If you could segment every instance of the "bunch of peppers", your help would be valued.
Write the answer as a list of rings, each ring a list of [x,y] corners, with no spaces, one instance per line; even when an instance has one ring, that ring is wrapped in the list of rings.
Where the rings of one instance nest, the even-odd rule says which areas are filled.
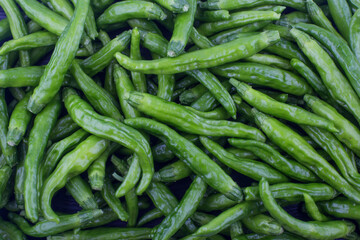
[[[0,21],[0,123],[0,238],[7,240],[46,238],[54,240],[89,239],[221,240],[226,239],[359,239],[360,205],[360,11],[360,0],[124,0],[0,0],[6,18]],[[77,204],[77,212],[61,212],[58,207],[67,203],[52,201],[64,193]],[[303,207],[301,211],[308,214],[300,219],[290,214],[283,208],[295,204]],[[123,222],[115,228],[113,221]]]

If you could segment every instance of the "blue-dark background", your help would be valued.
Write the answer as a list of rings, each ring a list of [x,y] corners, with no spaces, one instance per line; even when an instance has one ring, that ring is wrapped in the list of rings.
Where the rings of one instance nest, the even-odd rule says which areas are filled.
[[[75,213],[81,209],[72,197],[68,195],[64,189],[62,189],[54,196],[53,201],[53,208],[57,211],[65,213]],[[185,179],[169,185],[170,188],[176,197],[180,200],[184,194],[191,182],[190,178]],[[289,206],[285,208],[292,215],[305,220],[310,220],[301,210],[302,206],[303,205],[297,204]],[[241,187],[249,186],[252,182],[252,180],[237,173],[233,173],[232,176]],[[116,221],[107,225],[107,226],[118,227],[126,227],[126,223],[120,221]],[[161,222],[162,218],[144,226],[153,227]],[[140,216],[153,208],[153,205],[148,209],[144,210],[140,210],[139,216]],[[6,219],[6,210],[2,209],[0,212],[0,216]],[[6,17],[4,12],[0,7],[0,20]],[[39,63],[40,66],[46,64],[49,59],[49,56]],[[161,168],[164,164],[155,163],[157,169]],[[114,36],[120,32],[116,33],[110,34]],[[217,215],[218,211],[213,214]],[[39,239],[37,238],[28,238],[31,239]],[[83,176],[86,177],[86,174]]]

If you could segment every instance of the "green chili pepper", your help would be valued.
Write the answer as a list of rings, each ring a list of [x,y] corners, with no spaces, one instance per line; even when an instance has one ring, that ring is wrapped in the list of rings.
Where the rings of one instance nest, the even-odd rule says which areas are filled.
[[[326,29],[336,35],[340,36],[336,30],[332,25],[332,24],[329,20],[325,15],[320,7],[312,0],[307,0],[306,2],[307,10],[312,21],[317,25],[321,27]]]
[[[17,39],[11,40],[4,43],[0,49],[0,55],[4,55],[12,51],[16,51],[29,50],[35,48],[49,46],[55,45],[58,39],[57,35],[54,34],[49,32],[42,31],[40,32],[36,32]]]
[[[328,3],[329,9],[334,22],[341,34],[345,39],[349,39],[350,26],[351,18],[352,14],[349,6],[347,2],[345,1],[333,0],[329,0]]]
[[[168,1],[162,0],[154,0],[155,2],[172,12],[176,13],[180,13],[187,12],[189,9],[189,2],[188,4],[187,0],[172,0]]]
[[[136,128],[141,128],[159,137],[162,141],[166,142],[166,145],[183,161],[190,167],[193,172],[199,175],[212,187],[235,201],[241,201],[242,197],[241,191],[235,182],[214,162],[208,157],[202,151],[189,141],[165,125],[162,124],[150,119],[142,118],[135,118],[133,119],[126,119],[125,123]]]
[[[108,141],[95,136],[90,136],[76,147],[74,150],[64,156],[57,166],[53,173],[48,177],[44,184],[42,192],[41,200],[42,212],[46,219],[59,223],[60,219],[54,212],[51,207],[51,201],[53,196],[56,191],[65,186],[66,182],[73,177],[78,175],[86,170],[92,162],[98,158],[105,150],[108,145]]]
[[[297,11],[293,11],[295,12],[292,12],[282,16],[282,17],[275,23],[286,27],[290,27],[290,26],[300,22],[307,23],[311,23],[311,19],[312,20],[309,14]]]
[[[287,70],[292,70],[292,66],[291,66],[289,61],[285,59],[275,55],[265,54],[254,54],[254,55],[244,59],[245,61],[257,63],[271,66],[272,67],[276,67],[281,68]]]
[[[140,34],[138,29],[137,28],[133,28],[131,35],[130,57],[135,60],[141,60],[140,45]],[[136,90],[142,92],[146,92],[146,82],[145,75],[141,73],[137,72],[131,72],[131,75],[134,86]]]
[[[200,111],[210,111],[216,108],[219,104],[219,103],[216,99],[211,92],[207,92],[204,94],[197,100],[190,105],[193,108]],[[231,87],[231,84],[227,81],[226,81],[222,83],[223,87],[228,91],[230,91]]]
[[[65,89],[63,96],[64,96],[65,107],[75,122],[87,131],[100,137],[103,137],[115,142],[132,150],[138,155],[142,173],[142,179],[137,189],[137,194],[140,194],[145,191],[151,180],[154,172],[151,150],[149,144],[142,134],[132,128],[125,125],[120,122],[107,117],[102,116],[96,113],[89,104],[88,104],[79,97],[73,89]]]
[[[132,18],[146,18],[152,20],[154,19],[159,20],[164,20],[167,16],[159,6],[153,3],[145,1],[126,1],[120,2],[113,4],[108,8],[97,18],[97,25],[101,28],[106,25],[109,24],[122,22]]]
[[[125,96],[127,92],[130,92],[135,90],[135,88],[128,75],[125,70],[117,64],[115,64],[114,67],[114,73],[113,71],[114,77],[115,85],[118,97],[121,107],[123,113],[125,117],[125,118],[129,118],[140,117],[141,115],[142,114],[133,107],[126,101]]]
[[[25,174],[25,170],[24,163],[27,151],[27,145],[23,140],[18,147],[19,161],[18,165],[16,167],[15,177],[14,188],[14,193],[16,202],[23,210],[24,206],[24,194]]]
[[[219,9],[234,10],[238,9],[245,8],[260,6],[270,4],[275,4],[287,6],[301,11],[306,11],[305,1],[289,0],[251,0],[245,1],[239,0],[235,1],[229,0],[209,0],[206,2],[201,2],[200,5],[201,8],[212,9]]]
[[[7,163],[11,166],[13,166],[16,164],[17,160],[16,148],[11,146],[7,144],[7,136],[8,124],[9,120],[7,107],[5,99],[5,89],[0,89],[0,124],[1,128],[0,133],[0,142],[1,148]]]
[[[245,201],[245,202],[238,204],[233,207],[226,210],[221,213],[211,221],[209,223],[202,226],[192,235],[198,237],[207,237],[212,236],[227,228],[232,224],[247,217],[252,215],[259,214],[263,209],[261,202],[249,202]]]
[[[207,185],[201,177],[196,177],[177,207],[168,215],[166,217],[162,222],[157,228],[153,239],[161,240],[165,240],[170,239],[171,236],[176,233],[185,222],[195,211],[201,199],[205,193]]]
[[[204,69],[200,70],[196,70],[188,71],[187,74],[195,78],[212,92],[217,100],[225,107],[235,119],[236,109],[230,96],[226,90],[226,88],[222,86],[217,78],[212,74],[208,71]],[[150,33],[143,32],[142,35],[143,40],[143,44],[153,52],[155,52],[161,56],[166,56],[166,48],[163,46],[168,43],[165,39],[158,35]]]
[[[280,19],[281,14],[277,13],[273,11],[242,11],[230,14],[230,19],[216,22],[212,22],[204,23],[199,26],[198,31],[205,36],[209,36],[224,30],[227,30],[236,27],[240,27],[252,23],[260,21],[269,21],[276,20]]]
[[[32,226],[22,217],[14,213],[9,213],[8,215],[9,219],[15,223],[21,230],[23,232],[27,235],[34,237],[45,237],[80,227],[84,224],[97,217],[103,214],[102,210],[97,209],[95,210],[88,210],[79,212],[75,214],[69,215],[60,215],[59,219],[60,219],[59,223],[54,222],[46,220],[42,220]]]
[[[13,96],[14,100],[19,101],[25,97],[25,91],[23,89],[19,88],[11,88],[9,89],[12,96]]]
[[[264,89],[258,89],[258,91],[270,97],[279,102],[280,102],[284,103],[288,101],[289,97],[288,94],[282,93],[278,93],[280,92]],[[239,99],[241,99],[240,96],[236,95]],[[240,100],[240,105],[242,101],[243,100]]]
[[[66,115],[64,116],[58,120],[56,124],[52,130],[49,138],[53,141],[59,141],[67,137],[76,131],[80,128],[72,119],[70,115]]]
[[[273,167],[280,171],[287,176],[295,179],[299,181],[314,182],[318,180],[317,176],[312,172],[301,164],[293,160],[283,157],[280,153],[270,146],[264,143],[249,140],[233,139],[228,139],[229,143],[233,146],[250,151],[261,159],[269,164]]]
[[[111,143],[108,147],[101,155],[100,157],[91,164],[88,170],[88,174],[89,182],[91,186],[92,189],[97,190],[101,190],[104,184],[105,172],[106,163],[110,155],[116,151],[119,147],[119,145],[115,143]]]
[[[156,95],[159,97],[165,99],[163,100],[171,101],[171,98],[173,94],[175,83],[175,79],[174,75],[168,74],[159,74],[158,77],[158,90]],[[152,53],[153,59],[158,59],[161,57],[156,54]]]
[[[137,155],[133,155],[133,156],[134,157],[130,158],[131,162],[129,169],[122,184],[120,185],[116,191],[116,197],[118,197],[118,198],[127,194],[136,184],[140,178],[141,171],[139,163],[139,160]]]
[[[44,68],[39,66],[34,66],[30,67],[25,67],[13,68],[6,70],[0,70],[0,87],[4,88],[9,87],[17,87],[32,86],[36,86],[39,82],[40,78],[44,71]]]
[[[12,168],[10,166],[6,165],[2,166],[1,165],[0,172],[0,200],[1,202],[5,195],[4,193],[7,186],[8,185],[10,185],[10,180],[9,180],[11,176],[12,172]],[[5,202],[4,206],[6,204]]]
[[[250,216],[247,218],[243,218],[242,222],[247,228],[256,233],[260,234],[275,235],[279,235],[283,233],[284,231],[282,227],[277,221],[270,217],[266,215],[262,214],[257,214],[259,215]]]
[[[119,51],[123,51],[129,43],[131,34],[130,35],[130,31],[125,31],[116,37],[107,44],[97,52],[91,56],[82,61],[80,64],[81,67],[86,74],[91,77],[105,68],[112,61],[113,57],[114,54]]]
[[[360,121],[360,100],[351,86],[347,80],[337,67],[333,61],[328,55],[316,42],[317,41],[311,39],[309,35],[296,29],[292,29],[291,32],[296,39],[300,47],[304,52],[311,60],[315,65],[324,83],[330,92],[333,97],[343,106],[352,113],[357,120]]]
[[[214,22],[223,20],[227,20],[230,18],[230,14],[229,11],[225,10],[206,11],[206,10],[201,9],[197,8],[195,15],[195,19],[204,22]]]
[[[68,181],[65,186],[67,190],[72,196],[75,200],[82,208],[83,209],[87,210],[91,209],[95,209],[99,208],[92,193],[89,184],[84,180],[83,180],[81,176],[75,176]]]
[[[236,203],[236,202],[228,198],[225,195],[218,193],[214,194],[213,194],[205,198],[201,201],[199,206],[198,209],[204,211],[209,212],[219,210],[224,210],[237,204]]]
[[[25,133],[29,123],[32,118],[32,114],[28,111],[27,110],[27,104],[31,94],[33,94],[30,92],[26,94],[26,95],[23,99],[19,101],[11,115],[9,122],[7,137],[7,144],[11,146],[14,146],[19,144],[23,137]]]
[[[149,197],[150,197],[156,208],[160,210],[164,215],[169,215],[178,204],[178,200],[176,198],[167,187],[163,184],[159,182],[152,182],[149,186],[146,192]]]
[[[85,240],[89,239],[98,240],[104,239],[111,240],[126,239],[130,240],[151,239],[153,235],[152,229],[148,228],[127,228],[119,227],[121,228],[109,227],[100,227],[102,228],[97,228],[89,230],[83,230],[76,232],[65,232],[58,236],[50,236],[48,240],[68,240],[72,239]]]
[[[252,36],[241,38],[222,45],[189,53],[183,54],[175,58],[164,58],[157,60],[132,60],[126,56],[120,53],[116,53],[115,56],[120,64],[121,65],[129,70],[150,74],[172,74],[192,70],[199,68],[205,68],[212,67],[241,59],[250,56],[259,51],[265,48],[271,44],[279,40],[279,34],[275,31],[269,31]],[[247,51],[240,50],[242,49],[247,49]]]
[[[175,157],[175,154],[168,148],[164,142],[162,142],[152,147],[152,151],[153,155],[155,161],[160,162],[167,162],[171,160]],[[184,137],[190,141],[192,142],[196,142],[198,140],[198,136],[189,134],[184,134],[183,137]]]
[[[160,171],[155,172],[154,177],[153,179],[157,181],[166,182],[175,182],[184,178],[189,177],[192,172],[190,168],[189,168],[183,161],[179,160],[177,161],[167,165],[159,170]]]
[[[79,64],[74,60],[70,69],[70,70],[84,94],[94,108],[100,113],[104,115],[112,118],[119,121],[123,121],[123,117],[118,109],[116,105],[118,105],[115,99],[104,89],[99,86],[88,76],[82,70]]]
[[[21,13],[16,5],[15,1],[11,0],[0,0],[0,4],[6,14],[11,32],[14,39],[18,39],[28,34],[28,31],[27,26],[23,17]],[[20,63],[22,67],[25,67],[30,65],[29,52],[27,51],[20,51],[19,55],[20,59]]]
[[[88,221],[83,223],[81,226],[81,229],[92,228],[102,226],[114,221],[118,220],[118,216],[116,214],[111,208],[107,207],[103,209],[102,208],[103,214],[100,215],[96,217],[94,217]],[[96,192],[100,195],[101,195],[100,192]],[[105,204],[107,203],[103,200],[105,203]],[[101,198],[102,200],[102,197]]]
[[[0,40],[3,41],[11,37],[12,36],[11,33],[10,29],[9,20],[6,18],[5,18],[0,21]]]
[[[122,205],[120,201],[121,200],[116,197],[115,196],[115,190],[114,190],[109,178],[105,178],[104,183],[104,185],[101,191],[101,193],[104,199],[113,211],[117,214],[118,218],[122,220],[123,221],[127,221],[129,217],[128,213],[126,211]]]
[[[5,221],[0,218],[0,237],[5,240],[25,240],[26,238],[26,237],[22,231],[18,229],[15,225],[9,222]]]
[[[287,59],[291,59],[295,58],[298,59],[303,62],[308,66],[312,66],[310,61],[308,59],[295,43],[288,41],[284,39],[279,39],[281,40],[277,42],[272,45],[268,46],[265,50]]]
[[[150,222],[163,216],[164,216],[162,212],[159,209],[155,208],[146,213],[140,218],[138,222],[137,227],[140,227]]]
[[[196,46],[194,46],[187,51],[194,51],[191,49],[197,50],[198,48],[202,48],[200,49],[207,48],[215,46],[214,45],[208,38],[201,34],[195,29],[197,28],[192,27],[192,29],[190,33],[190,39]]]
[[[285,232],[280,235],[272,236],[261,234],[257,234],[255,233],[243,235],[234,239],[235,240],[246,240],[255,239],[274,240],[303,240],[305,239],[301,237],[287,232]]]
[[[181,104],[186,105],[188,105],[195,101],[199,98],[206,92],[207,92],[207,88],[203,85],[201,84],[199,84],[194,87],[183,92],[182,93],[179,98]]]
[[[281,37],[282,38],[289,41],[295,41],[290,33],[290,28],[288,27],[270,23],[266,27],[265,25],[264,30],[268,30],[279,31],[279,33]]]
[[[85,20],[85,24],[84,26],[85,30],[90,38],[93,40],[98,37],[98,33],[95,19],[94,12],[92,6],[89,6],[89,8],[87,16]],[[78,1],[79,0],[72,0],[73,4],[76,5]],[[64,1],[60,1],[61,4]]]
[[[268,165],[261,162],[256,161],[248,159],[243,159],[239,158],[232,154],[228,152],[217,143],[205,137],[200,137],[200,140],[204,147],[221,162],[231,168],[244,175],[252,178],[257,180],[261,179],[264,175],[270,181],[274,183],[285,182],[289,179],[281,173],[276,170],[272,168]]]
[[[229,113],[222,107],[215,108],[214,110],[206,112],[199,111],[191,107],[184,107],[198,116],[206,119],[217,120],[225,120],[230,118],[231,117]]]
[[[337,190],[356,202],[360,202],[360,193],[353,188],[335,169],[332,165],[331,165],[314,150],[303,138],[287,126],[274,118],[272,118],[254,109],[252,109],[255,118],[256,124],[261,128],[270,139],[273,142],[303,165],[311,170],[322,179]],[[284,141],[284,139],[288,139],[288,141]]]
[[[276,203],[275,199],[272,197],[268,182],[264,179],[261,179],[259,187],[260,195],[265,207],[269,212],[271,216],[275,218],[287,231],[293,232],[299,235],[307,238],[318,239],[332,239],[341,238],[346,236],[350,233],[354,231],[355,227],[353,223],[345,221],[335,221],[321,222],[317,221],[307,222],[302,221],[295,218],[290,215]]]
[[[148,31],[157,34],[162,35],[162,33],[158,26],[152,21],[144,19],[138,18],[140,19],[135,18],[133,19],[129,19],[125,22],[132,28],[137,28],[140,30]],[[118,29],[117,27],[116,31]],[[163,8],[162,10],[164,10]]]
[[[316,221],[329,221],[330,219],[328,217],[321,213],[316,203],[310,195],[306,193],[303,194],[304,198],[305,206],[307,212],[310,217]]]
[[[32,0],[16,0],[17,2],[24,11],[29,18],[34,20],[42,27],[50,32],[60,36],[67,26],[69,21],[65,18],[58,14],[52,11],[40,3],[36,1]],[[84,33],[81,40],[82,43],[90,53],[93,53],[93,47],[91,43],[91,39]]]
[[[359,24],[360,20],[359,19],[360,15],[360,11],[357,10],[354,14],[351,19],[350,26],[349,45],[350,43],[351,48],[353,51],[353,52],[359,61],[360,57],[360,45],[358,44],[358,40],[360,35],[359,32],[360,28]]]
[[[295,27],[309,34],[331,51],[338,63],[340,65],[358,96],[360,95],[360,70],[358,70],[360,64],[357,60],[356,56],[351,50],[351,49],[345,40],[333,33],[315,25],[300,23],[302,24],[296,24]],[[335,93],[332,89],[328,89],[334,96],[338,100]],[[325,85],[329,88],[327,81],[323,79]],[[322,73],[323,72],[319,72],[320,76],[324,77]],[[344,100],[340,99],[340,101],[346,101]],[[305,51],[303,52],[307,55]],[[335,67],[336,68],[334,71],[338,69]]]
[[[307,82],[315,91],[318,94],[324,99],[327,101],[332,101],[335,105],[336,103],[332,98],[328,90],[318,75],[305,64],[301,61],[295,58],[290,60],[291,65],[300,75],[304,77],[304,78]]]
[[[319,208],[327,214],[330,215],[334,216],[338,218],[343,218],[359,220],[360,218],[360,206],[352,201],[348,199],[340,197],[334,199],[329,201],[319,202],[318,203]]]
[[[192,28],[194,22],[197,5],[197,1],[195,0],[187,0],[188,4],[189,3],[188,7],[188,11],[187,11],[183,13],[179,13],[176,17],[174,23],[174,27],[173,31],[172,36],[167,47],[167,56],[171,57],[175,57],[179,55],[183,51],[187,44]]]
[[[157,208],[166,216],[168,216],[176,207],[179,204],[177,199],[176,198],[166,186],[161,183],[157,182],[152,182],[147,190],[147,194],[151,199],[155,206]],[[194,232],[195,227],[192,221],[188,220],[189,221],[186,221],[184,225],[185,229],[184,230],[189,233]]]
[[[172,103],[148,94],[136,92],[130,92],[126,98],[129,103],[137,109],[147,115],[152,116],[177,128],[180,130],[190,133],[197,134],[203,134],[209,136],[234,136],[255,139],[260,141],[264,141],[263,135],[256,129],[237,122],[209,120],[200,117],[178,104]]]
[[[352,150],[360,157],[360,148],[358,144],[360,137],[360,130],[349,121],[340,114],[330,105],[321,100],[320,99],[310,95],[305,95],[304,99],[308,106],[317,114],[334,122],[336,127],[340,131],[334,134],[339,140],[346,144],[346,146]]]
[[[218,75],[225,77],[232,77],[242,81],[248,82],[265,86],[282,91],[288,93],[296,95],[302,95],[311,92],[310,86],[306,83],[304,79],[290,72],[280,69],[256,63],[232,63],[217,67],[211,69],[212,72]]]
[[[270,187],[273,197],[276,198],[283,199],[287,201],[302,201],[304,193],[308,194],[316,201],[321,201],[328,200],[332,199],[338,195],[338,194],[333,188],[326,184],[320,183],[311,183],[307,184],[293,183],[282,183],[276,184]],[[244,189],[245,199],[248,201],[256,201],[260,200],[259,189],[258,187],[247,187]]]
[[[129,213],[128,223],[127,227],[135,227],[136,225],[137,220],[139,211],[138,204],[138,196],[137,196],[134,188],[125,195],[125,200],[126,200],[128,215]]]
[[[50,133],[55,124],[60,111],[61,106],[60,101],[60,96],[56,95],[54,99],[44,109],[44,110],[35,117],[34,124],[30,132],[28,150],[25,161],[25,182],[24,191],[26,216],[31,222],[35,222],[38,220],[39,202],[39,190],[38,182],[40,179],[40,172],[39,170],[41,161],[42,161]]]
[[[113,0],[93,0],[91,3],[93,7],[94,11],[96,11],[96,13],[101,13],[110,5],[115,1]]]
[[[315,140],[317,144],[327,152],[335,162],[338,168],[345,179],[356,188],[360,189],[360,175],[358,172],[347,152],[340,142],[336,138],[334,135],[324,130],[315,127],[305,126],[301,126],[310,137]]]
[[[116,63],[116,61],[114,60],[112,61],[111,61],[107,67],[106,67],[104,85],[104,89],[109,93],[115,98],[117,97],[116,88],[114,77],[114,67]]]
[[[238,157],[243,158],[251,159],[255,160],[259,158],[258,157],[250,151],[248,151],[236,148],[230,147],[225,150],[233,154]]]
[[[213,44],[218,45],[226,43],[238,38],[242,37],[251,36],[256,34],[255,32],[260,30],[264,28],[266,26],[272,22],[270,21],[259,21],[261,22],[256,22],[240,27],[220,32],[210,37],[209,38]]]
[[[315,126],[323,128],[331,132],[338,132],[338,131],[333,122],[309,112],[299,107],[279,102],[266,95],[260,92],[255,90],[246,84],[239,82],[234,79],[230,79],[230,83],[235,86],[237,90],[241,97],[251,105],[256,108],[266,113],[271,114],[276,117],[280,118],[300,124],[306,124],[311,126]]]
[[[63,156],[66,153],[71,149],[75,147],[78,143],[82,142],[89,134],[85,131],[81,129],[80,129],[68,137],[56,143],[54,143],[54,145],[50,147],[46,154],[44,162],[41,166],[40,169],[41,183],[43,183],[46,179],[52,172],[55,168],[57,164]]]
[[[64,75],[69,68],[72,61],[79,46],[80,40],[84,27],[85,18],[86,18],[89,6],[89,0],[78,1],[74,16],[61,35],[55,47],[54,53],[53,53],[49,62],[46,67],[43,75],[40,80],[39,86],[36,87],[30,99],[27,107],[30,112],[37,113],[41,111],[47,103],[49,103],[59,90],[64,79]]]

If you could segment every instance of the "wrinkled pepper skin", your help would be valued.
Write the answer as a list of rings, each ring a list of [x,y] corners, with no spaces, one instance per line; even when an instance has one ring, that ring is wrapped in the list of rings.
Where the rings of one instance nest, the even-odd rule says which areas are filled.
[[[35,114],[39,113],[52,99],[56,95],[60,88],[64,79],[65,74],[69,68],[75,56],[77,50],[78,50],[84,26],[85,19],[89,8],[90,0],[85,0],[78,3],[75,11],[74,16],[61,35],[56,45],[53,53],[49,62],[46,66],[43,74],[40,80],[39,85],[35,88],[33,93],[29,100],[28,106],[27,107],[29,111]]]
[[[25,207],[26,215],[29,220],[34,223],[38,220],[39,215],[40,201],[39,197],[41,190],[38,185],[40,178],[40,173],[39,169],[44,155],[50,133],[55,124],[60,112],[61,107],[60,96],[58,95],[35,117],[34,124],[30,132],[29,140],[28,149],[24,164],[25,168],[25,182],[24,189]]]
[[[324,118],[310,112],[309,112],[302,108],[288,104],[279,102],[263,93],[254,89],[248,85],[235,80],[236,79],[230,79],[230,83],[236,88],[239,95],[249,104],[261,111],[265,113],[273,115],[275,117],[283,119],[300,124],[323,128],[331,132],[336,132],[338,131],[335,126],[334,123]]]
[[[294,202],[298,201],[302,201],[303,197],[303,194],[307,194],[311,196],[315,201],[319,201],[330,200],[336,197],[338,193],[335,189],[330,186],[326,184],[320,183],[311,183],[307,184],[295,183],[281,183],[275,184],[270,186],[270,189],[274,198],[279,199],[283,199],[287,201],[291,201]],[[245,199],[247,201],[260,201],[259,188],[256,186],[249,186],[244,189]]]
[[[76,228],[80,227],[84,224],[97,217],[103,214],[102,210],[96,209],[98,210],[88,210],[79,212],[75,214],[67,215],[62,215],[59,217],[61,222],[57,223],[46,220],[42,220],[35,224],[31,226],[24,218],[14,213],[9,213],[8,216],[21,230],[23,232],[27,235],[34,237],[45,237],[56,234]]]
[[[311,92],[311,89],[304,79],[297,75],[291,72],[261,64],[255,63],[243,62],[245,63],[232,63],[210,69],[212,70],[210,71],[217,75],[230,78],[231,77],[237,79],[241,81],[252,83],[264,86],[279,90],[283,92],[299,96],[306,94]]]
[[[228,197],[236,201],[242,201],[242,194],[237,184],[223,170],[195,145],[180,135],[175,131],[165,125],[150,119],[142,118],[134,118],[132,119],[126,119],[125,123],[135,128],[142,129],[160,138],[174,153],[190,167],[192,171],[203,178],[207,184],[220,192],[224,193]]]
[[[167,123],[181,130],[190,133],[211,136],[230,136],[254,139],[260,141],[264,141],[265,139],[261,132],[254,128],[240,123],[221,120],[209,120],[198,116],[184,107],[178,104],[172,102],[168,102],[158,97],[153,96],[149,94],[136,92],[130,92],[126,98],[129,103],[138,110],[147,115],[154,117],[160,121]]]
[[[280,38],[280,37],[277,31],[268,31],[252,36],[241,38],[221,45],[184,54],[174,58],[164,58],[157,60],[133,60],[126,56],[120,53],[116,53],[115,56],[120,65],[131,71],[141,72],[147,74],[172,74],[197,69],[213,67],[244,58],[252,55],[260,51],[273,43],[277,42]]]
[[[275,218],[285,229],[289,231],[297,234],[303,237],[307,238],[323,240],[328,240],[345,237],[350,233],[354,231],[355,227],[353,223],[346,221],[339,220],[337,221],[320,222],[318,221],[305,222],[295,218],[288,214],[276,201],[272,196],[270,190],[269,183],[265,179],[261,179],[259,187],[260,195],[265,207],[269,212],[271,216]]]
[[[231,138],[227,140],[232,146],[250,151],[261,159],[269,164],[273,167],[280,171],[287,176],[296,180],[306,182],[314,182],[318,181],[317,176],[311,171],[301,164],[291,159],[288,159],[283,156],[277,151],[273,148],[267,144],[256,141],[249,140],[235,139]]]
[[[321,156],[297,133],[290,128],[279,121],[254,109],[252,109],[255,118],[256,124],[261,128],[270,139],[282,149],[312,171],[327,183],[346,196],[356,202],[360,203],[360,193],[345,180],[335,169],[332,165]],[[284,139],[288,139],[288,141],[284,141]]]
[[[150,2],[139,0],[141,1],[124,1],[116,3],[112,5],[104,11],[104,13],[100,15],[97,19],[97,24],[101,29],[104,25],[122,22],[132,18],[145,18],[151,20],[162,20],[166,19],[167,15],[163,11],[158,5]]]
[[[137,194],[140,194],[144,192],[151,181],[154,171],[151,149],[148,142],[140,132],[120,122],[110,118],[97,114],[90,105],[80,98],[74,90],[69,88],[64,90],[63,99],[64,97],[65,106],[71,116],[76,123],[87,131],[93,134],[110,140],[118,143],[123,146],[132,150],[138,155],[142,172],[142,178],[138,187],[137,188]]]
[[[99,157],[105,150],[109,143],[107,140],[97,137],[92,135],[86,139],[81,143],[72,151],[65,155],[59,163],[56,168],[53,172],[47,179],[44,184],[42,189],[41,200],[41,204],[42,212],[45,218],[50,221],[60,222],[59,216],[52,210],[51,205],[51,201],[56,191],[60,189],[65,186],[66,182],[73,177],[78,175],[85,171],[89,167],[91,163]]]

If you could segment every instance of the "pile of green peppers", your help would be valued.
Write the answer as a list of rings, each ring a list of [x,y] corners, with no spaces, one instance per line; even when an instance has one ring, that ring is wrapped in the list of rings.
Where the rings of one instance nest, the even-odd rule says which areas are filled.
[[[52,240],[179,239],[183,240],[310,239],[321,240],[344,239],[359,239],[360,215],[360,0],[122,0],[0,0],[6,18],[0,21],[0,193],[0,239],[11,240],[46,238]],[[74,211],[62,211],[67,203],[58,199],[68,199],[76,204]],[[302,217],[289,214],[287,210],[290,205],[297,205]]]

